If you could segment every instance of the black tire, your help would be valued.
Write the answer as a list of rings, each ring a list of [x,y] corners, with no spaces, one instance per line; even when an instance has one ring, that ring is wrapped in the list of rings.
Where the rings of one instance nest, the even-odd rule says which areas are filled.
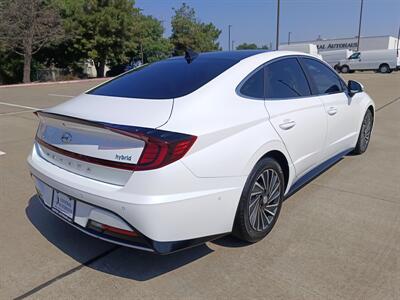
[[[367,150],[369,143],[371,135],[371,133],[373,125],[373,116],[371,110],[370,111],[369,108],[365,114],[361,127],[357,143],[355,148],[352,153],[358,155],[363,153]]]
[[[273,228],[279,216],[282,204],[285,186],[284,179],[284,175],[281,166],[274,159],[266,157],[260,160],[254,167],[247,180],[241,196],[236,215],[233,231],[233,235],[242,240],[253,243],[263,239]],[[264,189],[259,188],[259,185],[263,185]],[[280,181],[274,184],[274,179]],[[267,184],[263,184],[263,181],[267,181]],[[251,195],[257,193],[257,195]]]
[[[347,65],[343,65],[340,70],[342,74],[343,73],[350,73],[350,69]]]
[[[378,71],[380,72],[378,73],[390,73],[391,71],[391,70],[388,64],[381,64],[379,67]]]

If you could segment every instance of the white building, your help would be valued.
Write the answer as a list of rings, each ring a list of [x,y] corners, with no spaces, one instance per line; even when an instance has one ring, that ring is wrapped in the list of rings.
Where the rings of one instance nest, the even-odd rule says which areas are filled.
[[[320,39],[308,41],[295,42],[291,42],[291,44],[315,44],[318,48],[319,52],[336,50],[347,49],[353,50],[357,50],[357,37],[353,37],[351,38],[325,39]],[[392,36],[372,36],[368,37],[360,37],[360,51],[365,50],[392,49],[396,49],[398,41],[398,39]]]

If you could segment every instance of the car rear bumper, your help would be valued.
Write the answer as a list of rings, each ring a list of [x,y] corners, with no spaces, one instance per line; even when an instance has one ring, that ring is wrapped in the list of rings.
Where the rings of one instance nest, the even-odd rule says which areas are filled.
[[[61,218],[83,232],[110,242],[134,248],[165,254],[196,245],[231,232],[239,198],[246,178],[197,178],[182,164],[178,162],[153,172],[135,172],[127,185],[123,187],[101,182],[72,173],[50,163],[39,156],[34,147],[32,154],[27,158],[31,174],[53,190],[61,192],[69,196],[79,203],[75,217],[72,221]],[[95,231],[88,227],[90,219],[121,228],[130,229],[138,234],[137,238],[128,240],[109,236]],[[42,203],[51,212],[60,216],[51,209],[51,203],[42,199]]]
[[[227,234],[220,234],[180,241],[161,242],[152,240],[140,233],[130,226],[138,235],[136,237],[129,240],[108,235],[80,225],[75,222],[68,221],[53,210],[47,205],[43,199],[39,196],[38,199],[45,209],[56,216],[63,221],[84,233],[90,236],[115,244],[139,250],[151,252],[162,255],[168,254],[193,247],[212,240],[222,237]]]

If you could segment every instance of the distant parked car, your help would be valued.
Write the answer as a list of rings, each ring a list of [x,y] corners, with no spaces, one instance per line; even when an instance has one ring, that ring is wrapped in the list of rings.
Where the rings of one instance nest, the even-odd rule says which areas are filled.
[[[346,59],[352,55],[353,51],[346,49],[342,49],[340,50],[324,51],[319,54],[323,57],[321,58],[337,71],[340,71],[340,61]]]
[[[347,73],[359,70],[359,71],[372,70],[377,71],[381,73],[389,73],[394,70],[398,70],[400,67],[400,60],[396,49],[384,49],[382,50],[375,50],[355,52],[351,56],[346,59],[340,61],[340,69],[342,73]]]
[[[53,107],[36,112],[40,122],[33,148],[28,161],[41,203],[51,212],[74,227],[92,236],[121,245],[164,254],[196,245],[232,232],[243,241],[256,242],[264,238],[271,230],[277,221],[285,196],[289,195],[349,152],[360,154],[366,151],[370,140],[374,119],[374,102],[364,91],[361,84],[351,80],[347,83],[326,63],[308,54],[285,51],[242,51],[189,53],[184,57],[175,57],[136,68],[73,99]]]

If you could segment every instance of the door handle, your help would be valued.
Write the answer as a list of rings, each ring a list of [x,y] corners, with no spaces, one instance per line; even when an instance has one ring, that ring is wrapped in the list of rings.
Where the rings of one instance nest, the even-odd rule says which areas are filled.
[[[329,107],[329,109],[327,111],[328,114],[331,115],[331,116],[336,114],[337,112],[337,108],[335,107]]]
[[[284,123],[281,123],[279,126],[281,129],[286,130],[293,128],[296,124],[296,122],[292,120],[284,120]]]

